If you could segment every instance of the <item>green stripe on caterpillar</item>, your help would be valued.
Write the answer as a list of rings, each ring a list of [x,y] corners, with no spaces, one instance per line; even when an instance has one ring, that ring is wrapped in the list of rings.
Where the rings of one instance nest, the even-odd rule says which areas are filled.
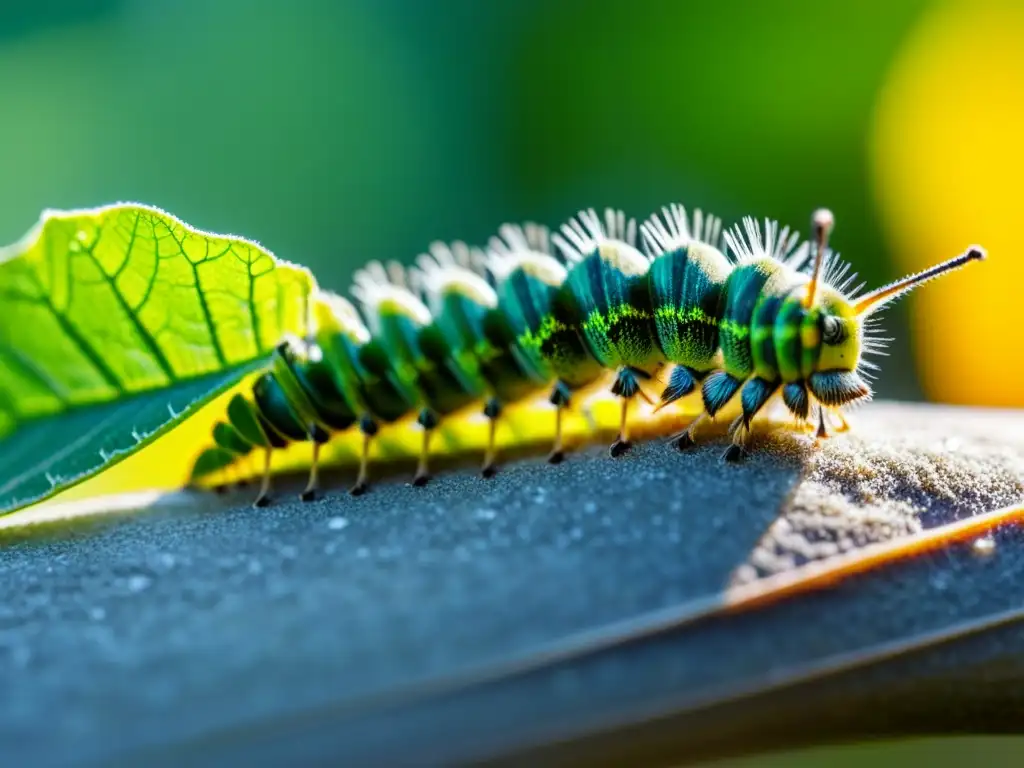
[[[334,434],[356,430],[363,435],[358,476],[351,492],[358,495],[368,488],[370,445],[381,427],[414,415],[424,433],[413,484],[427,483],[432,436],[442,422],[480,407],[490,427],[481,473],[488,477],[496,471],[495,430],[504,407],[545,391],[556,410],[550,462],[563,460],[562,419],[575,394],[613,372],[611,391],[621,402],[618,436],[609,451],[616,457],[630,449],[628,407],[638,397],[663,407],[698,391],[704,411],[673,439],[680,450],[694,445],[698,430],[738,397],[741,409],[729,429],[731,441],[724,458],[733,462],[743,457],[753,421],[773,399],[780,399],[798,426],[816,423],[817,438],[827,437],[829,417],[846,429],[842,408],[870,398],[870,362],[863,357],[885,345],[872,322],[875,313],[919,284],[985,256],[978,246],[932,268],[864,294],[849,290],[854,277],[828,246],[834,219],[824,208],[813,215],[813,239],[800,245],[798,235],[766,219],[763,229],[752,217],[724,232],[719,219],[673,204],[638,225],[619,211],[584,210],[553,233],[539,224],[504,225],[484,248],[436,243],[410,268],[373,262],[356,274],[352,294],[360,306],[325,291],[314,297],[314,331],[306,338],[284,340],[249,394],[237,394],[213,434],[214,445],[201,453],[192,470],[197,481],[261,449],[265,459],[257,505],[268,503],[272,452],[299,440],[313,443],[312,464],[303,499],[313,499],[318,489],[318,451]],[[666,370],[669,376],[661,392],[647,391]]]

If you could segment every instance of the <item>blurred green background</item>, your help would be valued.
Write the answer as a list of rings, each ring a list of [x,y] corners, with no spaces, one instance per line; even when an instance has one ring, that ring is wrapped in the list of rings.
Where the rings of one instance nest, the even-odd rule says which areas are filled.
[[[12,241],[30,227],[43,207],[77,207],[131,199],[155,204],[202,228],[247,235],[286,258],[311,266],[323,285],[344,290],[353,269],[371,257],[410,260],[435,238],[484,242],[504,220],[533,219],[556,225],[582,207],[616,205],[641,218],[673,200],[710,210],[730,222],[745,214],[774,217],[805,232],[813,208],[831,206],[839,219],[834,242],[871,284],[896,276],[869,193],[868,131],[877,92],[900,43],[928,4],[917,0],[863,0],[853,15],[840,4],[813,2],[542,0],[345,0],[47,0],[0,5],[0,241]],[[877,389],[885,397],[920,397],[920,389],[907,353],[906,308],[898,307],[888,322],[898,340]]]

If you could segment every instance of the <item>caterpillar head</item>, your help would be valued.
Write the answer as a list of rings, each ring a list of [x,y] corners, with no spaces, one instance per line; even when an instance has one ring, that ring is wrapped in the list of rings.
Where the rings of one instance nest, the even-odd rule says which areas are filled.
[[[815,253],[811,275],[802,300],[804,309],[799,332],[802,349],[802,368],[808,387],[818,401],[826,406],[838,407],[870,396],[871,390],[864,377],[864,369],[875,367],[863,359],[864,353],[878,350],[885,341],[872,336],[870,322],[875,313],[923,283],[961,267],[971,261],[985,259],[985,252],[980,246],[972,246],[963,254],[859,296],[848,296],[845,292],[846,285],[832,287],[835,280],[822,279],[823,265],[828,259],[828,238],[834,223],[831,212],[821,208],[813,217]],[[841,281],[846,269],[839,269],[837,277]]]

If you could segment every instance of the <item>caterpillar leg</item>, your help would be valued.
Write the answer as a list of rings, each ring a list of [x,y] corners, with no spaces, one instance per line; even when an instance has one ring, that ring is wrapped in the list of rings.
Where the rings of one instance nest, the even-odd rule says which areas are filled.
[[[300,495],[300,500],[307,502],[315,500],[319,486],[319,480],[318,463],[321,444],[314,441],[312,449],[312,458],[308,481],[306,486]]]
[[[834,410],[832,413],[839,421],[839,425],[835,427],[835,433],[843,433],[850,430],[850,425],[842,412],[838,410]]]
[[[701,394],[704,405],[704,410],[684,431],[674,438],[678,450],[683,451],[695,446],[694,436],[698,427],[706,421],[714,418],[715,414],[727,405],[739,390],[743,382],[724,371],[713,371],[703,379],[701,387]]]
[[[313,444],[312,451],[312,458],[309,476],[306,488],[300,495],[300,499],[305,502],[313,501],[316,498],[319,487],[319,458],[321,446],[329,440],[330,436],[322,429],[315,425],[311,425],[309,429],[309,437]]]
[[[253,503],[253,507],[266,507],[270,502],[271,476],[271,468],[272,448],[266,447],[264,454],[264,464],[260,488],[257,496]]]
[[[746,446],[746,442],[750,432],[749,422],[746,417],[741,415],[734,420],[729,429],[729,433],[733,440],[723,455],[724,460],[731,463],[739,463],[744,459],[747,453]]]
[[[370,417],[364,414],[359,421],[359,428],[363,435],[359,471],[355,483],[350,490],[350,494],[354,496],[362,495],[368,488],[368,475],[369,453],[371,443],[378,430],[378,424]]]
[[[645,372],[630,368],[624,368],[619,371],[616,379],[611,388],[612,393],[621,398],[620,428],[618,436],[610,448],[610,456],[615,457],[621,456],[631,448],[631,443],[628,438],[628,413],[629,405],[633,398],[639,394],[646,398],[641,389],[638,378],[642,377],[648,378]]]
[[[497,421],[501,412],[501,403],[496,398],[492,397],[486,403],[484,409],[484,414],[489,421],[488,445],[484,457],[481,473],[483,477],[488,478],[492,477],[496,472],[496,455],[495,442]]]
[[[628,438],[628,410],[631,399],[623,397],[621,405],[619,435],[609,448],[609,453],[613,458],[621,456],[629,450],[632,446]]]
[[[674,442],[676,447],[679,451],[685,451],[697,444],[694,437],[699,426],[711,418],[705,410],[695,418],[688,426],[685,430],[669,439]]]
[[[742,414],[730,425],[729,433],[732,438],[732,442],[723,455],[724,460],[733,463],[737,463],[743,460],[747,453],[746,444],[751,432],[751,423],[756,415],[767,403],[780,386],[780,382],[772,381],[755,376],[744,383],[740,393],[742,410]]]
[[[829,436],[826,424],[825,415],[825,410],[824,406],[819,405],[819,414],[818,425],[815,437],[815,443],[823,439],[827,439]]]
[[[758,413],[766,404],[779,387],[780,383],[776,381],[771,381],[755,376],[745,382],[741,391],[742,418],[745,429],[749,432],[750,423]]]
[[[668,382],[660,397],[660,401],[655,408],[655,412],[689,394],[694,391],[702,376],[699,372],[682,365],[676,365],[673,369]]]
[[[555,386],[549,399],[556,406],[555,423],[555,434],[552,449],[548,456],[548,462],[554,464],[561,463],[564,459],[562,436],[562,423],[564,410],[568,407],[570,400],[570,389],[560,380]]]
[[[807,388],[803,381],[789,382],[783,386],[783,402],[790,412],[801,422],[806,422],[810,412],[810,403]]]
[[[438,423],[438,415],[428,408],[424,408],[419,412],[418,421],[423,428],[423,439],[417,469],[412,482],[414,486],[421,487],[427,484],[430,478],[428,462],[429,458],[429,447],[432,434]]]
[[[715,371],[706,378],[702,385],[702,397],[704,404],[705,410],[712,418],[728,404],[743,385],[743,381],[724,371]]]

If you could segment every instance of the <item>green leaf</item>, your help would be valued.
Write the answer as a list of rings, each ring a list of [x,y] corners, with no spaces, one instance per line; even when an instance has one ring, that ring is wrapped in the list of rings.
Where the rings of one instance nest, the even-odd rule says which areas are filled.
[[[257,244],[244,239],[201,232],[157,209],[129,203],[87,210],[45,212],[38,225],[19,242],[0,252],[0,515],[58,492],[141,448],[251,370],[287,333],[304,334],[308,323],[308,299],[316,284],[308,270],[281,261]]]

